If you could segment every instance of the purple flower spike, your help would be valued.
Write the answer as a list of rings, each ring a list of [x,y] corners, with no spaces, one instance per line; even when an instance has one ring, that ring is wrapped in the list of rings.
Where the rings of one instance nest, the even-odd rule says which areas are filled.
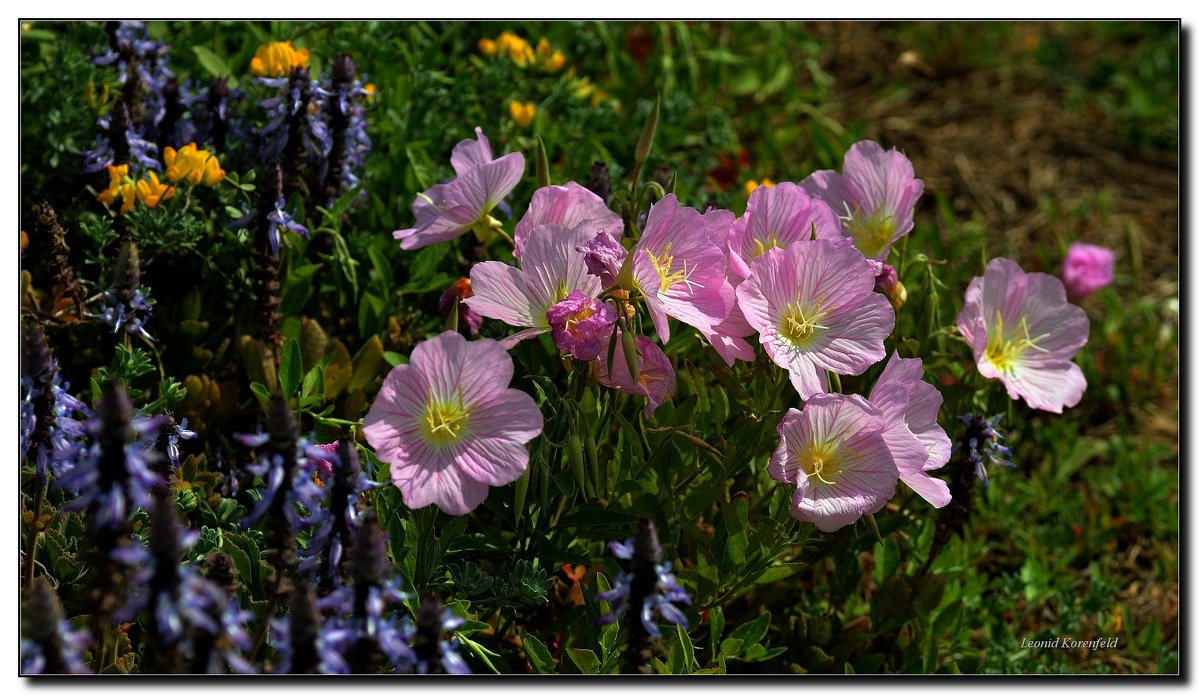
[[[551,307],[546,314],[551,327],[552,338],[557,346],[578,360],[589,361],[598,357],[612,334],[612,327],[616,320],[616,310],[608,303],[589,298],[583,292],[573,291],[567,298]]]

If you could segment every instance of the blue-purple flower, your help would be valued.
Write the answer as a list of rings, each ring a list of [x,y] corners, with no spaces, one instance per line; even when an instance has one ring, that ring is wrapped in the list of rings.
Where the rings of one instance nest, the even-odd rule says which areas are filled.
[[[958,420],[967,426],[967,431],[963,438],[954,444],[953,451],[956,453],[966,448],[968,460],[975,465],[976,474],[985,487],[990,487],[985,464],[989,463],[1012,468],[1014,465],[1008,458],[1012,456],[1011,450],[1003,444],[1005,437],[997,428],[1000,418],[999,414],[989,419],[970,413],[958,416]]]
[[[645,520],[639,526],[638,535],[623,542],[610,542],[609,549],[618,558],[632,561],[632,573],[618,572],[611,590],[596,594],[596,600],[613,603],[612,610],[597,620],[595,625],[605,625],[613,622],[623,615],[630,606],[640,606],[640,622],[646,633],[657,638],[660,632],[654,620],[656,613],[669,622],[687,628],[688,621],[680,606],[691,606],[691,598],[671,573],[671,562],[661,562],[661,550],[652,524]]]
[[[128,301],[122,300],[118,292],[109,290],[101,294],[99,312],[87,315],[99,319],[113,328],[113,333],[119,333],[122,329],[151,341],[156,340],[146,331],[145,326],[153,309],[153,305],[149,298],[150,292],[148,288],[144,291],[136,289]]]

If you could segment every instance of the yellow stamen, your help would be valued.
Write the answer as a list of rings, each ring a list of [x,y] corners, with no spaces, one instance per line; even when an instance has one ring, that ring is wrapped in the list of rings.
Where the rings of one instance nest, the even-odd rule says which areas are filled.
[[[671,254],[672,242],[668,242],[662,253],[656,257],[652,252],[646,251],[660,279],[659,293],[666,292],[677,283],[684,282],[689,288],[693,286],[702,288],[703,286],[690,280],[691,273],[688,269],[685,261],[681,270],[673,271],[673,258]]]
[[[804,446],[796,455],[799,462],[799,466],[810,479],[815,479],[827,485],[836,485],[835,477],[840,474],[844,457],[840,447],[828,442],[810,443]]]
[[[1043,334],[1036,337],[1030,337],[1027,318],[1022,316],[1017,330],[1010,335],[1005,332],[1003,318],[997,309],[995,325],[988,334],[988,342],[983,355],[999,372],[1008,375],[1014,371],[1025,352],[1031,349],[1041,352],[1048,352],[1043,348],[1036,343],[1050,334]]]
[[[896,229],[897,223],[894,217],[886,212],[886,204],[882,205],[869,217],[862,214],[860,208],[850,211],[847,203],[846,209],[847,215],[841,218],[846,224],[846,229],[860,251],[868,258],[875,258],[881,255],[891,242]]]
[[[802,348],[814,342],[818,336],[818,330],[823,330],[829,328],[820,323],[830,310],[821,308],[825,297],[821,297],[813,306],[802,305],[798,302],[792,303],[785,312],[780,322],[779,331],[780,335],[796,346]]]
[[[436,446],[444,446],[456,442],[463,436],[468,424],[470,410],[463,405],[461,393],[453,398],[444,400],[436,398],[431,391],[421,426],[422,432],[427,442]]]

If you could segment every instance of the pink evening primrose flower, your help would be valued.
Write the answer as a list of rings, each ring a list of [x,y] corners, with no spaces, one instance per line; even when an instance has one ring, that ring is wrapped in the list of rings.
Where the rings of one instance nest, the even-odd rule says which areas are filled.
[[[852,523],[864,515],[878,512],[895,493],[898,476],[897,468],[884,436],[885,421],[881,410],[858,395],[822,394],[809,399],[802,410],[789,409],[778,426],[781,443],[772,455],[768,468],[769,474],[778,481],[796,486],[791,512],[796,519],[814,523],[822,532],[832,532]]]
[[[1042,273],[1027,273],[1010,259],[996,258],[989,262],[983,276],[973,278],[966,291],[963,308],[957,318],[957,327],[972,348],[979,372],[985,377],[1001,379],[1011,399],[1023,398],[1030,407],[1057,413],[1078,403],[1086,387],[1086,381],[1079,367],[1070,360],[1087,341],[1090,325],[1084,310],[1068,302],[1063,284],[1058,278]]]
[[[651,207],[644,232],[632,251],[632,271],[635,284],[645,298],[645,303],[660,340],[665,344],[669,339],[668,315],[705,332],[710,332],[727,318],[733,299],[727,288],[725,252],[710,238],[709,227],[713,224],[705,215],[727,215],[727,211],[711,211],[703,216],[693,208],[681,206],[674,194],[669,194]]]
[[[647,397],[648,401],[643,414],[649,418],[659,405],[669,399],[674,392],[676,384],[676,374],[670,361],[660,348],[649,339],[643,336],[638,336],[635,343],[639,361],[637,382],[632,379],[624,353],[620,348],[621,334],[618,329],[618,349],[614,351],[611,374],[607,366],[607,355],[601,354],[592,364],[597,381],[605,386],[628,393]]]
[[[883,341],[895,325],[895,313],[885,297],[873,291],[874,277],[870,265],[857,249],[826,240],[795,242],[785,249],[772,249],[752,262],[750,276],[737,287],[738,303],[749,324],[758,331],[766,352],[776,364],[788,370],[793,385],[805,400],[826,390],[826,371],[844,375],[858,375],[885,356]]]
[[[949,504],[951,497],[947,482],[925,473],[943,466],[950,459],[951,441],[936,420],[943,399],[937,388],[923,380],[922,360],[918,359],[903,359],[893,353],[867,399],[882,412],[885,424],[883,435],[895,461],[901,481],[932,505],[939,508]]]
[[[480,128],[476,127],[476,140],[467,139],[459,142],[453,149],[451,162],[457,177],[448,182],[435,185],[419,195],[411,207],[417,223],[415,227],[393,232],[393,237],[401,241],[401,248],[407,250],[415,249],[456,238],[470,230],[483,231],[500,225],[490,215],[491,210],[516,186],[524,172],[524,156],[520,153],[512,153],[493,160],[490,144]]]
[[[810,193],[824,199],[841,218],[843,233],[851,238],[866,257],[880,261],[885,261],[892,244],[912,230],[914,205],[923,192],[923,181],[915,177],[913,166],[908,158],[894,148],[886,151],[874,141],[861,141],[850,147],[845,156],[842,174],[831,170],[816,171],[801,182],[800,186]]]
[[[771,188],[759,186],[750,196],[745,215],[734,224],[728,235],[730,274],[740,280],[749,275],[749,266],[752,261],[772,248],[784,248],[797,241],[807,241],[814,238],[821,239],[837,239],[842,237],[840,221],[832,208],[823,200],[810,194],[794,183],[782,182]]]
[[[563,300],[547,310],[546,315],[551,327],[552,338],[557,346],[578,360],[589,361],[598,357],[612,336],[612,328],[618,316],[612,305],[589,297],[578,291],[573,291]]]
[[[528,466],[527,444],[542,432],[543,417],[529,394],[508,387],[513,374],[513,360],[496,341],[486,339],[470,341],[452,330],[415,346],[409,364],[396,366],[387,376],[364,421],[363,433],[381,461],[389,463],[393,481],[400,491],[405,505],[414,509],[433,504],[447,514],[462,515],[476,508],[486,497],[490,486],[501,486],[516,480]]]
[[[737,359],[752,363],[755,358],[754,347],[744,338],[754,334],[754,329],[749,325],[737,304],[735,289],[745,275],[738,275],[733,265],[733,256],[729,249],[729,240],[738,222],[732,212],[710,208],[703,216],[708,237],[726,256],[726,283],[721,286],[721,299],[729,308],[727,315],[721,322],[708,328],[700,327],[701,333],[730,368]]]
[[[543,187],[534,192],[528,210],[514,228],[514,258],[521,259],[524,252],[525,241],[532,229],[545,224],[556,224],[571,230],[585,223],[592,231],[592,237],[607,231],[614,239],[619,240],[623,233],[623,222],[620,216],[610,210],[599,196],[572,180],[564,185],[554,185]]]
[[[1070,247],[1063,266],[1062,278],[1069,299],[1073,302],[1077,302],[1093,292],[1111,283],[1113,278],[1114,256],[1112,251],[1104,247],[1078,242],[1074,242]]]
[[[533,228],[526,237],[524,255],[519,268],[497,261],[487,261],[475,265],[470,272],[473,296],[462,301],[473,311],[482,316],[500,320],[512,326],[527,328],[503,340],[502,345],[508,350],[522,340],[552,330],[546,312],[577,290],[588,299],[597,297],[602,289],[600,280],[588,272],[583,256],[575,248],[589,240],[594,233],[585,223],[571,230],[560,225],[548,224]]]

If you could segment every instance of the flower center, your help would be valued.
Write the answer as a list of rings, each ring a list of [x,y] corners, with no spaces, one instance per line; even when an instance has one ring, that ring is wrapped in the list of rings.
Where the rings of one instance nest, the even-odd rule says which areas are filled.
[[[686,283],[690,289],[692,285],[703,287],[689,280],[690,274],[685,261],[682,270],[672,271],[673,258],[671,254],[672,242],[668,242],[662,253],[657,257],[651,252],[647,250],[647,254],[660,279],[659,293],[666,292],[677,283],[681,282]]]
[[[793,345],[803,348],[814,342],[818,336],[818,330],[828,328],[820,323],[828,313],[829,309],[822,309],[823,297],[813,306],[808,306],[795,302],[789,305],[780,322],[779,333]]]
[[[437,399],[431,392],[425,411],[424,417],[421,424],[422,433],[428,443],[438,446],[444,446],[458,441],[463,435],[466,428],[470,412],[462,403],[461,395],[450,399]]]
[[[997,309],[995,326],[989,333],[989,339],[984,351],[984,357],[1000,372],[1008,376],[1014,371],[1022,356],[1030,349],[1047,352],[1044,348],[1038,347],[1037,342],[1050,334],[1045,334],[1035,337],[1030,337],[1026,316],[1022,316],[1017,329],[1010,335],[1005,333],[1003,318]]]
[[[808,443],[798,454],[799,464],[804,473],[810,478],[831,486],[836,484],[835,478],[841,471],[843,458],[839,447],[831,443],[825,442],[823,443]]]
[[[590,303],[584,305],[567,317],[565,323],[565,330],[573,336],[579,336],[578,324],[594,315],[594,311]]]
[[[891,242],[897,226],[895,218],[886,212],[886,205],[881,205],[876,211],[869,216],[864,216],[858,208],[852,214],[847,207],[847,215],[842,218],[846,230],[854,241],[858,249],[868,258],[875,258],[882,254]]]
[[[752,252],[752,257],[756,258],[764,254],[772,248],[782,248],[777,237],[773,231],[769,231],[767,241],[756,238],[754,240],[754,248]]]

